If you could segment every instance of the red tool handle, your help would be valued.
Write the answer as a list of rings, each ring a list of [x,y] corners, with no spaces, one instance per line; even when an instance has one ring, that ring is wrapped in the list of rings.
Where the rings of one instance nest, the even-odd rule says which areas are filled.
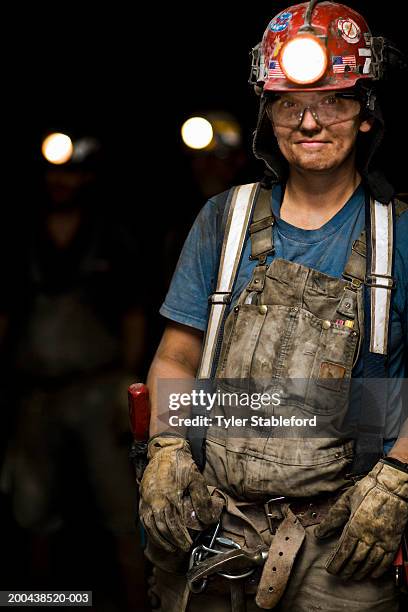
[[[128,401],[130,425],[134,439],[139,442],[147,441],[149,437],[150,411],[149,393],[148,388],[144,383],[136,383],[129,386],[128,391]]]
[[[402,545],[401,545],[398,550],[393,562],[393,565],[396,566],[403,566],[404,562],[403,556],[403,552]]]

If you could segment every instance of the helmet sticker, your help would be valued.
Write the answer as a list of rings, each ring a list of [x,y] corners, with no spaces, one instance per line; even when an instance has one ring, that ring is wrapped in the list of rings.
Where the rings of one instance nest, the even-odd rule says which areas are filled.
[[[333,56],[332,60],[333,68],[334,73],[346,73],[346,67],[348,67],[347,71],[356,70],[356,56]]]
[[[280,36],[278,35],[275,40],[275,43],[274,48],[272,54],[272,58],[273,58],[277,57],[283,45],[283,44],[280,39]]]
[[[284,12],[277,16],[271,21],[270,26],[270,30],[276,32],[280,32],[286,30],[292,18],[292,13],[288,12]]]
[[[372,57],[372,53],[371,49],[360,48],[359,51],[359,56],[361,57],[365,57],[365,62],[363,70],[363,74],[370,74],[371,69]]]
[[[285,76],[282,70],[278,61],[274,60],[273,60],[269,62],[268,78],[285,78]]]
[[[359,42],[361,38],[361,32],[360,28],[355,21],[350,18],[345,19],[338,19],[337,25],[339,32],[343,39],[352,44],[355,44]]]

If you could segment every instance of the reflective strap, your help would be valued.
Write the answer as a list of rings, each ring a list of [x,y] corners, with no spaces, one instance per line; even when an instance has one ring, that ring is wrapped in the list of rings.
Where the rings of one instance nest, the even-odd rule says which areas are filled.
[[[259,187],[259,183],[253,183],[235,188],[231,201],[222,249],[216,290],[214,296],[218,294],[222,295],[222,302],[210,296],[211,305],[203,351],[197,377],[201,379],[207,379],[211,377],[214,358],[217,346],[217,341],[232,291],[243,249],[253,206]]]
[[[371,319],[370,352],[382,355],[387,355],[388,336],[391,296],[391,291],[394,286],[394,282],[392,278],[393,244],[393,208],[391,204],[388,205],[372,200],[371,205],[371,244],[372,248],[371,269],[371,277],[369,281],[371,288]]]

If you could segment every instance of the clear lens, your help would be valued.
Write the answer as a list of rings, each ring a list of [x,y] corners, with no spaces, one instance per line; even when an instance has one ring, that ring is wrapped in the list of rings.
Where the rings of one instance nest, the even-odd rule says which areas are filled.
[[[277,126],[295,128],[299,127],[306,110],[310,111],[317,122],[324,127],[349,120],[359,115],[360,111],[360,103],[357,99],[351,98],[344,98],[333,94],[323,98],[314,104],[307,105],[289,96],[283,96],[274,102],[270,106],[273,122]]]

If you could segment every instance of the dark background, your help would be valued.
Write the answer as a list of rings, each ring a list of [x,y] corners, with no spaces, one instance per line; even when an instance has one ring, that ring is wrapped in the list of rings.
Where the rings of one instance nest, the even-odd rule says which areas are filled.
[[[161,198],[162,207],[177,206],[177,199],[183,190],[183,152],[179,136],[181,123],[193,112],[224,108],[235,114],[244,128],[247,147],[250,151],[250,135],[255,125],[257,101],[247,82],[249,71],[249,51],[259,40],[271,17],[289,2],[240,3],[208,1],[204,3],[145,3],[132,7],[119,3],[107,5],[63,3],[46,10],[40,4],[3,23],[2,29],[8,40],[2,62],[3,136],[3,154],[15,177],[36,172],[35,164],[43,131],[55,127],[96,133],[106,143],[112,198],[139,219],[146,208],[146,200],[141,200],[141,190],[149,197],[149,184],[161,185],[168,197]],[[390,37],[403,49],[407,48],[406,34],[408,11],[404,3],[351,1],[350,5],[364,13],[374,34]],[[386,139],[389,150],[404,144],[408,132],[404,115],[406,74],[397,87],[391,87],[383,104],[391,138]],[[404,189],[405,155],[387,155],[383,156],[387,173],[399,189]],[[9,170],[4,178],[18,206],[31,207],[29,193],[21,193],[21,180],[11,183]]]

